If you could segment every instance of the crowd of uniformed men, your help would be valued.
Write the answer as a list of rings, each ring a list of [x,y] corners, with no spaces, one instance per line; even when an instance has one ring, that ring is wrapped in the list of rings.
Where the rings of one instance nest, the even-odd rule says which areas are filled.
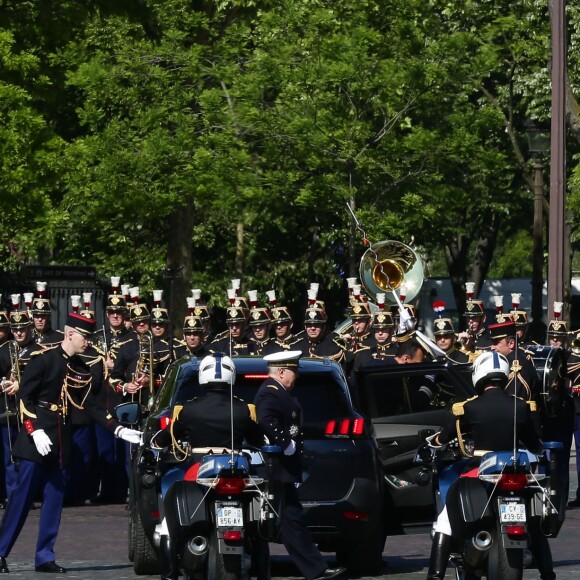
[[[112,292],[107,298],[105,327],[93,335],[92,346],[81,355],[91,370],[93,391],[110,410],[123,401],[140,401],[145,407],[156,392],[171,362],[187,355],[201,358],[211,353],[222,352],[231,356],[262,356],[286,350],[301,351],[304,357],[329,358],[342,364],[349,379],[354,385],[357,368],[366,364],[420,362],[426,357],[442,358],[459,365],[472,363],[481,352],[491,348],[505,355],[511,366],[509,389],[527,401],[538,401],[542,396],[532,352],[525,349],[528,323],[527,312],[519,308],[519,295],[512,294],[512,310],[504,313],[502,297],[496,297],[496,319],[487,324],[484,303],[473,298],[472,285],[467,286],[467,306],[464,314],[466,331],[457,333],[452,320],[444,316],[444,305],[435,301],[434,342],[438,348],[418,338],[412,329],[415,313],[412,305],[404,304],[405,312],[387,305],[383,293],[375,296],[376,305],[371,303],[355,280],[349,279],[348,320],[334,330],[327,328],[326,304],[317,298],[318,284],[311,284],[302,328],[297,331],[288,307],[278,303],[275,291],[266,292],[267,300],[260,303],[256,290],[247,292],[247,297],[240,295],[239,281],[234,280],[228,293],[229,305],[226,312],[227,330],[213,334],[210,308],[203,303],[200,290],[194,290],[188,301],[188,313],[183,322],[183,340],[169,336],[170,320],[168,310],[162,306],[162,291],[153,291],[153,305],[148,305],[139,298],[139,289],[119,285],[119,277],[112,277]],[[0,312],[0,377],[2,381],[0,424],[4,467],[0,484],[0,499],[4,504],[17,480],[11,450],[21,425],[18,403],[19,380],[31,357],[57,346],[63,339],[62,332],[51,327],[51,305],[45,283],[39,282],[35,293],[11,295],[12,309]],[[92,420],[79,404],[70,410],[74,444],[66,500],[69,504],[100,503],[125,503],[127,495],[126,444]],[[565,418],[544,427],[551,430],[550,437],[562,440],[569,453],[573,434],[576,438],[576,449],[580,448],[580,349],[567,347],[570,331],[556,313],[548,328],[546,344],[564,349],[566,363],[558,370],[565,380],[568,396],[564,400],[562,413]],[[90,293],[71,297],[71,311],[93,319]],[[580,505],[580,491],[572,505]],[[561,304],[554,311],[560,312]]]

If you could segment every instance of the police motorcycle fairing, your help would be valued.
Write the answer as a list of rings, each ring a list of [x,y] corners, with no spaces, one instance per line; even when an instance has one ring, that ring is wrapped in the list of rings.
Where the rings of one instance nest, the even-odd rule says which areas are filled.
[[[210,452],[197,459],[196,449],[192,449],[192,459],[180,466],[169,469],[161,478],[162,504],[178,567],[186,577],[200,576],[209,580],[224,579],[234,580],[241,577],[253,542],[258,538],[266,540],[275,539],[279,531],[279,509],[276,503],[274,490],[270,489],[267,476],[280,449],[274,446],[265,446],[258,452]],[[256,471],[260,471],[265,477],[256,476]]]
[[[459,450],[460,445],[454,439],[447,447],[435,448],[425,445],[418,450],[415,462],[423,466],[423,482],[428,480],[427,472],[431,469],[431,481],[436,502],[439,512],[446,506],[453,535],[450,560],[455,566],[457,579],[470,579],[485,576],[490,579],[510,580],[521,579],[524,565],[524,551],[529,550],[529,537],[533,528],[550,537],[557,533],[561,525],[560,518],[552,501],[553,496],[549,476],[543,473],[535,473],[528,452],[518,451],[514,457],[513,451],[489,452],[480,457],[465,458]],[[553,443],[547,443],[545,447],[551,447]]]

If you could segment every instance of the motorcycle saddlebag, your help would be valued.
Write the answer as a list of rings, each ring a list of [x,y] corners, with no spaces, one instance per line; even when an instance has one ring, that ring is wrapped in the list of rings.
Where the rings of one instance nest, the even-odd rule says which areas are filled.
[[[447,495],[446,502],[450,523],[452,528],[459,536],[464,537],[477,531],[486,526],[487,520],[491,521],[491,511],[488,502],[488,492],[480,481],[474,478],[458,478],[451,486]]]
[[[197,522],[207,520],[206,507],[203,501],[203,492],[195,482],[185,481],[176,481],[169,489],[165,496],[164,503],[166,515],[170,529],[176,527],[188,527]]]

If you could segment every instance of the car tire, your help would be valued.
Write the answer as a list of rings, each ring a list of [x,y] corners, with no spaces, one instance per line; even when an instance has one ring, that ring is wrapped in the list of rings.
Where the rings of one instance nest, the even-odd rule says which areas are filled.
[[[375,531],[356,535],[341,540],[336,552],[337,562],[347,568],[350,574],[365,576],[371,576],[380,574],[384,566],[384,562],[382,556],[385,544],[386,537],[381,529],[375,528]]]
[[[135,575],[154,575],[159,574],[159,567],[158,556],[145,532],[138,510],[135,510],[135,517],[132,525],[134,536],[134,554],[133,567]]]
[[[130,562],[134,562],[135,546],[134,527],[133,523],[134,513],[134,509],[132,509],[128,521],[128,558]]]

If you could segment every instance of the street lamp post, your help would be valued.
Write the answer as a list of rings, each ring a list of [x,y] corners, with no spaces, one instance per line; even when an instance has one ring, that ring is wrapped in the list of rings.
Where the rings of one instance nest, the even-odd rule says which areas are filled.
[[[549,151],[550,145],[550,133],[539,124],[531,120],[526,120],[526,128],[529,150],[534,159],[534,215],[533,238],[532,303],[531,312],[532,320],[530,327],[530,339],[543,344],[546,333],[546,326],[543,320],[543,275],[544,263],[543,240],[543,214],[544,192],[544,166],[543,155]]]

